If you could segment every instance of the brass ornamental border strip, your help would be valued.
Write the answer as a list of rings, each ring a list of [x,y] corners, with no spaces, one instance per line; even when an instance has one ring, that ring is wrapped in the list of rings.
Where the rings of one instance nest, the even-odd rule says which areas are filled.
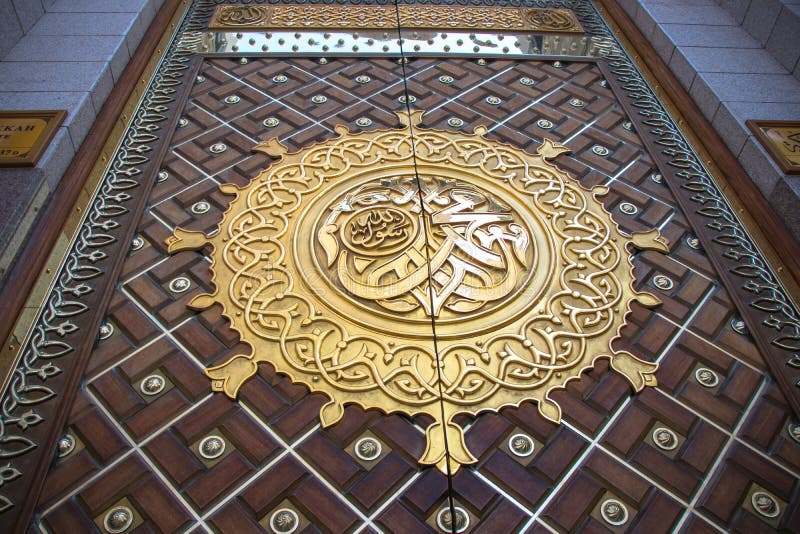
[[[122,245],[120,239],[135,227],[136,216],[126,206],[133,201],[130,190],[140,194],[149,187],[153,173],[141,172],[149,163],[163,123],[165,107],[175,105],[176,92],[170,92],[185,75],[196,42],[219,1],[202,0],[192,5],[180,26],[180,36],[167,48],[140,106],[131,116],[124,140],[111,160],[95,197],[86,200],[87,209],[68,251],[55,273],[54,282],[24,342],[8,388],[3,392],[0,426],[0,521],[26,530],[27,526],[19,524],[22,504],[8,495],[37,499],[25,490],[34,486],[33,476],[43,476],[52,454],[37,439],[47,435],[45,427],[63,424],[58,418],[41,416],[70,394],[49,385],[66,381],[58,375],[82,372],[71,363],[90,350],[95,333],[75,323],[94,324],[86,316],[98,311],[87,305],[115,281],[109,272],[97,266]],[[598,62],[610,75],[610,81],[630,99],[632,114],[641,134],[660,147],[658,161],[674,171],[664,175],[687,214],[693,217],[699,237],[736,303],[795,412],[800,408],[797,383],[800,374],[800,318],[794,304],[707,169],[629,55],[594,6],[588,0],[538,1],[524,3],[532,7],[555,7],[572,9],[587,33],[600,39],[606,58]],[[132,227],[118,225],[124,218]]]
[[[51,258],[37,285],[47,283],[47,292],[16,356],[15,365],[4,385],[0,412],[0,521],[11,531],[26,531],[45,475],[55,453],[56,433],[61,428],[88,355],[93,347],[98,323],[110,299],[110,290],[122,265],[121,259],[138,222],[142,206],[156,171],[155,162],[161,158],[166,147],[159,132],[173,128],[177,119],[172,110],[183,103],[180,87],[192,64],[197,38],[195,33],[187,31],[186,15],[192,5],[186,0],[178,8],[143,76],[144,90],[133,92],[122,116],[123,124],[117,124],[85,186],[91,188],[95,178],[99,178],[91,194],[86,193],[75,203],[76,218],[69,219],[61,236],[72,236],[60,259]],[[32,296],[33,303],[40,288],[36,287]]]
[[[394,5],[384,6],[363,6],[358,8],[312,4],[299,5],[226,5],[218,6],[209,25],[209,29],[318,29],[341,30],[376,29],[395,29],[397,25],[397,13]],[[570,9],[548,9],[492,6],[488,7],[464,6],[454,10],[450,6],[414,5],[399,5],[400,27],[408,29],[441,29],[482,31],[486,30],[579,33],[584,32],[573,13]]]

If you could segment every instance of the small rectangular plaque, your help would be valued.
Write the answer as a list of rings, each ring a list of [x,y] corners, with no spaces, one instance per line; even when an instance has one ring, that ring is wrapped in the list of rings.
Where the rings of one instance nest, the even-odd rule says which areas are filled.
[[[64,110],[24,110],[22,111],[0,111],[0,167],[29,166],[34,166],[68,113]]]
[[[800,174],[800,121],[771,121],[749,120],[745,122],[762,145],[766,148],[770,155],[786,174]]]

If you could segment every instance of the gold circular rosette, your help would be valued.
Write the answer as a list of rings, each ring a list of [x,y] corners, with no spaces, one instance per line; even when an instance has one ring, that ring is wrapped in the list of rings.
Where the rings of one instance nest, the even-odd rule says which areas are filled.
[[[400,114],[401,128],[352,133],[343,125],[336,128],[338,136],[291,154],[274,138],[253,148],[277,159],[246,186],[222,185],[221,191],[234,196],[217,232],[211,236],[178,228],[168,242],[169,252],[198,249],[210,244],[214,293],[196,296],[189,305],[198,310],[217,304],[252,351],[205,370],[214,388],[233,398],[261,361],[331,399],[319,413],[324,427],[340,421],[347,403],[410,415],[427,414],[435,420],[426,430],[427,447],[419,462],[455,472],[460,465],[477,462],[465,444],[462,428],[452,420],[458,414],[475,414],[534,400],[543,417],[559,423],[562,411],[549,394],[592,367],[598,358],[608,358],[613,369],[627,378],[636,391],[654,383],[657,365],[612,348],[634,300],[647,307],[660,303],[652,294],[635,291],[629,247],[667,251],[666,241],[654,230],[625,236],[597,198],[608,191],[604,186],[586,190],[552,161],[569,150],[546,138],[534,155],[487,138],[487,129],[479,125],[472,134],[420,128],[422,111]]]

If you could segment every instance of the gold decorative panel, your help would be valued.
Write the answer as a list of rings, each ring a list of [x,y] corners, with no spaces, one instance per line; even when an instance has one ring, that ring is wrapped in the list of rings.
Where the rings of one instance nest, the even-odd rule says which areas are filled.
[[[401,28],[427,29],[528,31],[545,32],[583,33],[582,29],[573,12],[567,9],[544,8],[422,6],[402,5],[398,7],[390,6],[263,5],[259,6],[223,5],[217,8],[210,24],[211,29],[365,29],[397,30],[398,24],[398,9]]]
[[[611,347],[634,300],[648,307],[660,303],[654,295],[636,292],[628,246],[666,251],[666,243],[657,230],[625,236],[597,198],[608,191],[602,186],[588,191],[552,162],[570,150],[546,139],[534,155],[488,139],[486,127],[477,127],[473,134],[419,128],[423,112],[416,111],[399,115],[403,128],[354,133],[339,125],[337,137],[291,154],[275,138],[254,148],[278,159],[243,188],[223,184],[221,191],[234,196],[217,232],[211,236],[178,228],[168,242],[170,252],[202,248],[210,243],[215,293],[196,296],[189,305],[201,310],[217,303],[253,351],[206,370],[214,389],[233,397],[262,361],[331,398],[319,414],[325,427],[341,419],[346,403],[411,415],[426,414],[436,419],[427,429],[427,448],[419,461],[446,470],[445,439],[453,462],[449,469],[475,462],[453,417],[535,400],[542,416],[560,422],[561,409],[548,395],[604,358],[638,390],[655,383],[656,365]]]

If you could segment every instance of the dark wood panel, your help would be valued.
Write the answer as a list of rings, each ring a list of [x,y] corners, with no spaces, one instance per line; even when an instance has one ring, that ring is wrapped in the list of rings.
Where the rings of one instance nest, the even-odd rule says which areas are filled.
[[[299,60],[219,58],[204,61],[181,115],[188,121],[175,129],[157,179],[136,232],[146,243],[127,255],[107,316],[117,327],[111,337],[98,343],[91,356],[86,386],[65,427],[77,430],[88,412],[101,421],[93,425],[95,440],[125,438],[99,457],[90,446],[61,460],[48,476],[49,490],[38,506],[46,525],[86,525],[122,497],[138,510],[151,503],[138,494],[111,487],[120,469],[139,477],[129,463],[141,460],[168,497],[165,507],[179,506],[175,518],[198,515],[210,527],[225,531],[255,530],[282,508],[293,508],[306,532],[349,531],[361,526],[389,531],[435,531],[435,516],[448,504],[448,479],[436,469],[419,467],[428,421],[349,406],[341,422],[325,430],[319,426],[319,409],[326,401],[265,365],[243,386],[237,402],[211,392],[201,369],[247,351],[217,306],[198,314],[185,306],[194,295],[211,290],[207,250],[167,255],[163,242],[175,226],[208,232],[215,230],[229,199],[218,193],[218,183],[247,184],[270,160],[250,147],[276,134],[292,151],[334,135],[333,126],[345,123],[350,129],[395,127],[394,111],[403,109],[399,64],[390,59]],[[634,259],[637,288],[655,293],[664,303],[653,311],[635,305],[615,347],[660,363],[659,388],[637,395],[604,361],[552,397],[565,409],[562,426],[545,421],[532,403],[460,420],[478,464],[461,469],[452,479],[452,498],[470,517],[468,532],[562,529],[608,530],[599,510],[604,501],[616,498],[629,512],[625,528],[666,532],[677,527],[702,530],[709,520],[726,527],[744,500],[714,505],[713,496],[728,489],[702,482],[717,480],[731,462],[716,460],[749,442],[753,465],[769,465],[791,481],[766,487],[792,506],[798,446],[789,436],[766,442],[760,429],[781,429],[790,416],[778,391],[770,388],[753,338],[732,328],[736,309],[670,190],[654,176],[660,172],[596,63],[526,62],[419,59],[407,63],[410,93],[438,108],[425,117],[424,127],[451,128],[447,119],[460,117],[465,131],[486,124],[493,138],[534,150],[544,136],[564,140],[575,151],[558,162],[586,186],[607,184],[611,191],[601,199],[625,232],[660,226],[671,242],[671,253],[638,252]],[[354,457],[354,442],[366,435],[379,439],[386,454],[372,464]],[[227,444],[223,457],[210,461],[197,456],[198,442],[208,435],[221,435]],[[145,398],[138,388],[142,377],[162,373],[170,382],[161,394]],[[653,443],[654,429],[664,426],[676,434],[680,446],[667,452]],[[522,458],[511,451],[508,440],[518,433],[532,438],[533,454]],[[696,371],[702,367],[715,371],[719,383],[710,389],[697,382]],[[108,476],[111,490],[103,501],[93,489]],[[506,107],[488,105],[485,97],[498,95],[515,103]],[[190,280],[187,291],[175,292],[169,284],[180,276]],[[323,88],[329,100],[318,108],[309,100]],[[655,277],[668,276],[674,285],[662,290]],[[222,141],[228,150],[216,155],[208,149]],[[546,94],[535,106],[515,116],[521,107]],[[524,75],[537,81],[531,88],[517,82]],[[552,121],[552,129],[535,126],[540,117]],[[698,512],[683,516],[690,502],[697,501]],[[372,80],[365,85],[353,80],[366,72]],[[279,120],[273,129],[262,126],[269,116]],[[141,511],[148,524],[159,525],[146,509]],[[591,150],[597,145],[609,149],[604,157]],[[373,121],[368,127],[355,124],[363,116]],[[438,81],[441,75],[453,76],[453,85]],[[283,85],[271,79],[281,73],[288,77]],[[208,211],[192,210],[200,202],[208,203]],[[241,96],[239,102],[225,104],[228,96]],[[583,107],[569,104],[571,98],[581,98]],[[139,449],[122,459],[134,442]],[[792,507],[780,520],[791,521]],[[750,483],[762,477],[742,475]]]

